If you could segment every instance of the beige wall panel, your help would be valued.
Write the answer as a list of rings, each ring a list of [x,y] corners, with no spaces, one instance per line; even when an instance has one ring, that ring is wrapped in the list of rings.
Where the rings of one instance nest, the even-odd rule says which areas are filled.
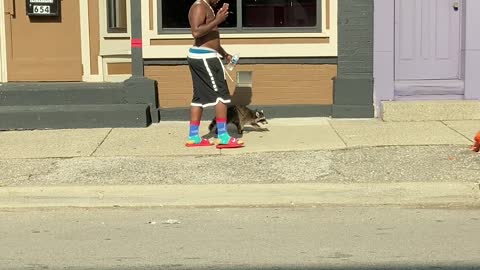
[[[154,17],[153,19],[154,13],[154,7],[153,0],[149,0],[149,30],[154,30]]]
[[[330,4],[331,6],[330,0],[326,0],[325,2],[326,8],[326,29],[329,30],[330,30],[331,18],[330,11],[331,9]]]
[[[90,34],[89,32],[90,44],[90,51],[91,75],[95,75],[99,74],[98,59],[100,52],[100,44],[99,9],[99,0],[89,0],[89,28]]]
[[[131,63],[109,63],[107,64],[108,74],[111,75],[118,75],[131,74],[132,72],[132,68]]]
[[[9,0],[11,15],[6,15],[6,22],[5,26],[7,30],[8,78],[9,81],[82,81],[82,73],[83,69],[82,62],[81,45],[80,22],[80,6],[78,1],[62,1],[61,17],[30,17],[25,14],[26,8],[26,1],[22,0]]]
[[[228,80],[230,91],[235,102],[245,103],[255,105],[321,104],[328,105],[333,104],[333,83],[332,78],[336,75],[337,69],[336,65],[311,65],[289,64],[261,64],[257,65],[242,65],[237,67],[236,71],[253,71],[253,88],[241,88],[235,89],[235,84]],[[157,80],[159,84],[160,100],[161,108],[189,107],[192,93],[192,84],[188,66],[148,66],[144,68],[147,77]],[[232,78],[236,81],[236,72],[232,72]]]

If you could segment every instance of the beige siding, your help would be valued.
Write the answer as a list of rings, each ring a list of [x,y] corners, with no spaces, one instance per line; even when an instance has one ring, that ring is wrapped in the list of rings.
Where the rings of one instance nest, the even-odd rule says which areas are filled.
[[[100,52],[100,44],[99,9],[99,5],[98,0],[90,0],[89,5],[89,29],[90,37],[89,35],[90,43],[90,54],[91,70],[91,74],[99,74],[98,59]]]
[[[242,65],[238,67],[237,71],[253,71],[253,85],[252,89],[246,88],[235,89],[235,84],[229,81],[229,87],[235,101],[248,101],[247,103],[255,105],[278,105],[301,104],[322,104],[327,105],[333,103],[333,83],[332,79],[336,74],[337,69],[335,65],[269,64],[259,64],[257,65]],[[192,84],[188,66],[146,66],[144,75],[159,82],[160,104],[162,108],[188,107],[191,101],[192,89]],[[232,73],[234,81],[236,73]]]
[[[120,75],[131,74],[132,72],[132,68],[131,63],[109,63],[107,64],[108,70],[108,74],[111,75]]]

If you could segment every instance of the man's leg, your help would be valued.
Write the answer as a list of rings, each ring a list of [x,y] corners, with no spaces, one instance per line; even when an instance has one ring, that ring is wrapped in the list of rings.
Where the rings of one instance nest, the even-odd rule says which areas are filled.
[[[203,108],[201,107],[193,106],[191,107],[190,126],[189,135],[188,140],[186,144],[186,146],[193,146],[198,145],[202,143],[202,139],[199,134],[199,129],[201,117],[203,112]]]
[[[230,137],[227,130],[227,107],[224,103],[220,102],[218,102],[215,107],[216,122],[217,124],[218,138],[221,142],[222,143],[227,143],[230,139]]]
[[[228,133],[227,126],[227,107],[225,103],[219,102],[216,106],[215,108],[216,112],[216,118],[218,134],[218,144],[228,146],[232,148],[241,147],[243,146],[243,142],[231,137]]]

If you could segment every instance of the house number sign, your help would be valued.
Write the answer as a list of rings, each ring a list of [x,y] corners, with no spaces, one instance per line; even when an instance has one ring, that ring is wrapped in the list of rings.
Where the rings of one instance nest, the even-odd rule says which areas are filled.
[[[27,15],[30,16],[58,16],[60,11],[59,0],[26,0]]]

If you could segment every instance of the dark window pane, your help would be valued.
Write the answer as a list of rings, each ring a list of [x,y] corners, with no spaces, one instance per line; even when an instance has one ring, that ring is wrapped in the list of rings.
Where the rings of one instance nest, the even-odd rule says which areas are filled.
[[[162,0],[162,28],[190,28],[188,17],[188,13],[191,6],[196,0]],[[214,9],[216,14],[218,9],[222,6],[224,2],[230,4],[229,9],[232,12],[224,23],[219,26],[222,27],[236,27],[237,20],[236,19],[236,13],[237,9],[236,4],[236,0],[226,0],[224,1],[220,1],[216,9]]]
[[[315,27],[317,24],[317,0],[243,0],[242,10],[243,22],[243,27]]]
[[[163,28],[189,28],[188,13],[191,6],[196,0],[162,0],[162,24]]]
[[[107,28],[109,33],[127,33],[127,6],[126,0],[107,0],[107,10],[108,26]]]

